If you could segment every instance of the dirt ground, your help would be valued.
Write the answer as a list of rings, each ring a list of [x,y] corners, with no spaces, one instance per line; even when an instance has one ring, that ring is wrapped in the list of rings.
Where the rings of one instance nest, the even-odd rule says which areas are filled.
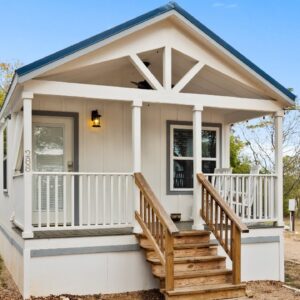
[[[300,289],[300,219],[297,219],[296,229],[299,233],[293,233],[285,232],[285,267],[286,273],[285,275],[286,285]],[[291,300],[293,299],[300,300],[300,291],[295,291],[284,287],[282,283],[267,281],[262,281],[258,282],[247,282],[247,295],[249,296],[242,299],[273,300]],[[119,300],[162,300],[163,298],[157,289],[152,291],[133,293],[129,293],[114,295],[102,295],[78,296],[65,295],[57,296],[50,296],[46,298],[32,298],[35,300],[110,300],[114,299]],[[21,300],[22,298],[17,289],[9,273],[3,263],[2,259],[0,257],[0,300]]]
[[[300,289],[300,218],[297,218],[296,223],[296,232],[294,233],[289,232],[285,231],[285,278],[286,284],[294,287]],[[285,220],[285,224],[289,224],[289,220]]]

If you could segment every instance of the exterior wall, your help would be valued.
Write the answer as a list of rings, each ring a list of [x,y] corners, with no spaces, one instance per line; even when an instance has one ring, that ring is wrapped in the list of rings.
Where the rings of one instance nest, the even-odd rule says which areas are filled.
[[[241,281],[264,280],[284,281],[284,247],[283,228],[259,228],[255,229],[250,229],[249,233],[242,234],[241,262]],[[219,254],[227,257],[226,264],[227,268],[231,269],[232,265],[231,261],[221,246],[219,246],[218,249]],[[212,235],[212,243],[217,242]]]
[[[159,282],[152,276],[150,264],[145,260],[143,251],[139,249],[136,238],[131,236],[75,238],[59,239],[29,240],[25,242],[26,251],[30,254],[28,266],[30,273],[28,279],[28,288],[26,296],[45,296],[51,294],[60,294],[65,293],[82,295],[86,294],[115,293],[150,289],[159,287]],[[251,229],[249,233],[242,236],[242,281],[255,280],[283,280],[283,271],[281,267],[283,263],[282,232],[283,228],[272,228],[268,229]],[[223,249],[219,246],[219,255],[225,255]],[[227,266],[231,269],[231,262],[227,258]]]
[[[80,238],[76,238],[26,241],[26,248],[30,250],[30,258],[29,269],[30,267],[29,288],[25,297],[30,295],[37,296],[45,296],[51,294],[56,295],[66,293],[80,295],[106,293],[116,293],[150,289],[159,287],[159,282],[152,277],[151,266],[145,260],[143,251],[140,251],[135,236],[131,235],[127,236]]]
[[[47,97],[36,97],[33,103],[33,109],[37,110],[60,111],[79,112],[79,171],[84,172],[132,172],[131,128],[131,104],[112,101],[93,101]],[[167,195],[166,187],[167,183],[166,157],[167,149],[167,120],[182,121],[192,121],[192,107],[178,106],[174,105],[144,104],[142,110],[142,171],[157,195],[162,202],[169,213],[174,212],[182,212],[182,220],[190,220],[192,207],[192,195]],[[222,123],[223,116],[220,112],[208,110],[203,110],[203,122],[208,123]],[[101,121],[102,123],[101,128],[92,128],[89,123],[91,111],[97,108],[102,116]]]

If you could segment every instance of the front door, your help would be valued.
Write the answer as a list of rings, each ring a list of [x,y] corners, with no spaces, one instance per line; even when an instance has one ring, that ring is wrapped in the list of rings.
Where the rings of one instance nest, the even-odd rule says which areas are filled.
[[[67,117],[45,116],[33,116],[33,135],[32,139],[33,149],[33,170],[39,172],[46,172],[46,173],[39,176],[34,177],[33,208],[33,224],[51,224],[55,222],[62,223],[64,214],[63,215],[64,207],[63,199],[64,183],[63,176],[48,176],[47,172],[69,172],[73,171],[74,160],[73,137],[73,118]],[[67,214],[67,223],[69,223],[72,216]],[[70,206],[70,202],[64,205]]]

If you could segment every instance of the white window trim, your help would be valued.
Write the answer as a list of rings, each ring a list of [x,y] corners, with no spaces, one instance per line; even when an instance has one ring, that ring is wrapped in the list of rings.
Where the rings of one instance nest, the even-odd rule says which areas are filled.
[[[169,159],[170,170],[169,171],[170,180],[169,181],[170,186],[169,187],[170,192],[188,192],[193,191],[193,188],[174,188],[173,185],[173,180],[174,160],[194,160],[194,157],[180,157],[174,156],[173,152],[174,140],[174,129],[189,129],[193,130],[193,126],[191,125],[173,124],[171,124],[169,134],[170,134]],[[219,127],[211,126],[202,126],[202,130],[216,131],[216,156],[217,157],[213,158],[202,157],[202,161],[216,161],[216,168],[219,168],[220,160],[220,129]]]

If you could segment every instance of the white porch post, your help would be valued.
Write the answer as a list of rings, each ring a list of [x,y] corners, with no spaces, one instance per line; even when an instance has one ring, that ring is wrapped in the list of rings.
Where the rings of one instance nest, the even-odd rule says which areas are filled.
[[[142,101],[137,100],[132,102],[132,143],[133,165],[133,173],[137,173],[141,172],[141,113]],[[135,184],[134,186],[134,211],[140,211],[140,198],[139,200],[140,195],[139,190]],[[139,233],[142,231],[137,221],[134,218],[134,231],[135,233]]]
[[[22,234],[23,238],[33,238],[32,225],[32,104],[33,94],[29,93],[25,93],[27,94],[23,94],[23,118],[24,126],[23,124],[24,132],[23,138],[24,140],[24,229]]]
[[[222,129],[222,167],[225,168],[230,168],[230,141],[231,129],[231,125],[229,124],[223,124]]]
[[[275,120],[275,171],[277,175],[277,183],[275,188],[276,202],[277,221],[277,225],[282,226],[284,225],[283,218],[283,152],[282,148],[283,138],[282,130],[283,130],[282,126],[284,113],[283,111],[279,111],[274,114]]]
[[[193,205],[193,229],[200,230],[204,229],[204,222],[200,216],[200,214],[202,199],[201,187],[197,179],[197,174],[202,172],[202,117],[203,105],[198,105],[193,107],[193,142],[194,168],[194,172],[193,176],[194,180]]]

